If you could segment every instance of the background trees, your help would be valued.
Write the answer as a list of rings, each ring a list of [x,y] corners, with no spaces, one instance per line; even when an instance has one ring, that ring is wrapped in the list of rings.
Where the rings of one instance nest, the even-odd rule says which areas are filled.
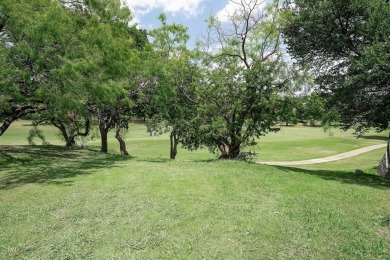
[[[295,0],[293,1],[285,1],[285,11],[288,21],[283,29],[283,33],[290,53],[295,58],[304,66],[310,66],[319,90],[330,96],[328,106],[337,108],[341,114],[341,120],[345,128],[353,127],[360,136],[371,127],[375,127],[379,131],[385,130],[389,126],[390,118],[390,73],[389,37],[390,33],[390,2],[379,0],[323,0],[319,1],[305,0]]]
[[[389,126],[389,63],[390,5],[388,1],[356,1],[304,0],[286,1],[282,14],[278,5],[265,0],[252,0],[232,1],[236,9],[224,17],[210,17],[208,33],[193,52],[185,49],[189,36],[186,28],[177,24],[168,24],[164,15],[160,15],[161,27],[149,32],[154,44],[148,44],[147,32],[128,25],[132,18],[130,10],[118,0],[100,0],[56,1],[42,0],[27,2],[4,0],[0,5],[0,101],[1,136],[13,121],[26,115],[38,112],[37,122],[48,121],[58,128],[64,137],[67,146],[75,146],[77,136],[87,136],[92,125],[100,130],[102,152],[108,152],[107,136],[109,131],[115,129],[115,135],[120,145],[120,154],[128,154],[123,135],[132,116],[141,115],[148,119],[148,131],[153,134],[170,133],[170,157],[175,158],[179,142],[191,150],[204,146],[220,153],[220,158],[236,158],[243,146],[252,144],[255,139],[271,131],[277,131],[276,122],[293,123],[304,120],[312,122],[329,119],[333,108],[340,111],[344,128],[354,127],[359,135],[372,126],[382,131]],[[295,87],[302,83],[300,76],[288,63],[281,47],[281,27],[290,52],[303,68],[309,68],[321,93],[313,93],[304,97],[297,97]]]
[[[221,154],[220,158],[229,159],[237,157],[242,146],[250,144],[255,138],[278,129],[273,127],[278,116],[281,99],[280,94],[287,89],[290,83],[287,68],[282,56],[279,31],[280,19],[277,5],[269,5],[266,1],[253,0],[232,2],[236,4],[236,9],[233,13],[227,14],[227,22],[222,22],[215,18],[210,18],[208,35],[199,46],[203,55],[204,78],[197,89],[199,97],[198,111],[200,123],[200,132],[202,143],[214,151],[218,150]]]

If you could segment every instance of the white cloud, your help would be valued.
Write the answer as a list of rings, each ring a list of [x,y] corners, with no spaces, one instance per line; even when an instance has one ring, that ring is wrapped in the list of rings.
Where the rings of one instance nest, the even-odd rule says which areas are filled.
[[[243,8],[241,4],[236,4],[240,1],[237,1],[237,3],[231,2],[233,1],[229,1],[225,7],[216,14],[216,18],[221,22],[226,22],[230,19],[227,17],[231,16],[237,11]],[[259,7],[258,5],[257,9],[259,12],[265,7],[266,3],[266,1],[264,0],[260,0],[259,2],[258,0]],[[253,1],[247,0],[243,0],[244,4],[248,6],[253,6]]]
[[[216,14],[216,17],[219,21],[224,22],[228,21],[228,16],[234,14],[235,10],[237,10],[239,7],[240,6],[234,3],[229,1],[225,7]]]
[[[162,9],[166,13],[172,13],[183,12],[188,15],[195,15],[199,12],[200,8],[200,3],[206,0],[124,0],[125,3],[134,11],[136,16],[141,16],[148,13],[154,9]]]

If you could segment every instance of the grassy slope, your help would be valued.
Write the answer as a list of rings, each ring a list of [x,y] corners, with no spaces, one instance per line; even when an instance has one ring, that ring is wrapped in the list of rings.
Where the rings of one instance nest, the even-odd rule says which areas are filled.
[[[128,135],[130,149],[136,157],[126,158],[113,154],[103,155],[91,150],[70,150],[58,147],[8,147],[0,159],[0,259],[17,258],[116,258],[185,258],[240,259],[266,258],[327,259],[335,258],[358,259],[388,259],[390,255],[390,225],[387,220],[390,216],[390,186],[372,173],[382,151],[377,150],[353,158],[331,163],[294,168],[261,166],[240,162],[226,162],[212,160],[213,156],[204,151],[193,153],[180,151],[178,161],[167,160],[167,138],[151,138],[144,135],[142,126],[133,126]],[[304,141],[305,136],[290,142],[291,134],[286,137],[274,135],[264,140],[264,150],[278,151],[272,144],[280,142],[289,147]],[[23,132],[16,125],[0,143],[16,144],[24,139]],[[302,129],[309,140],[318,133],[311,129]],[[362,176],[354,176],[352,171],[359,167],[367,172]],[[56,135],[48,128],[47,138]],[[377,144],[376,138],[364,140]],[[325,143],[318,135],[317,140],[319,144]],[[311,141],[311,148],[315,149],[316,143]],[[116,143],[110,143],[114,153]]]

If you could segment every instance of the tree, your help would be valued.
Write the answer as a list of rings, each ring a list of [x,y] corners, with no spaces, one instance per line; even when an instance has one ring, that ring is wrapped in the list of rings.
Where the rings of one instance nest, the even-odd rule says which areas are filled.
[[[312,92],[312,93],[304,98],[304,104],[303,102],[304,110],[304,114],[305,120],[309,121],[311,125],[315,125],[316,122],[321,122],[323,118],[326,113],[325,108],[325,99],[315,92]]]
[[[328,105],[328,109],[335,107],[339,111],[344,128],[354,128],[359,136],[373,126],[379,131],[387,130],[390,120],[390,61],[390,2],[382,0],[294,0],[285,2],[285,14],[287,21],[283,29],[284,37],[290,53],[302,66],[309,66],[320,91],[330,96]]]
[[[91,128],[91,119],[88,113],[83,115],[73,112],[68,111],[64,114],[58,114],[46,113],[45,112],[37,114],[33,117],[33,129],[31,133],[35,134],[34,131],[40,125],[44,123],[50,123],[59,130],[59,132],[62,136],[62,138],[65,142],[66,147],[76,147],[76,139],[79,137],[86,137],[89,135]]]
[[[281,49],[279,28],[280,19],[277,4],[267,4],[267,1],[252,0],[248,1],[231,1],[237,9],[232,13],[227,14],[226,21],[221,21],[214,17],[210,18],[208,35],[199,45],[203,58],[203,65],[205,69],[202,81],[199,85],[197,91],[199,98],[198,110],[201,140],[202,144],[208,147],[212,151],[220,151],[220,159],[235,159],[239,154],[242,146],[251,144],[254,139],[279,129],[273,126],[278,119],[282,94],[292,83]]]
[[[70,11],[65,9],[56,1],[41,0],[30,2],[3,0],[0,5],[0,80],[0,118],[2,122],[0,129],[0,137],[8,128],[12,122],[26,115],[46,110],[57,102],[65,102],[74,98],[73,94],[78,92],[80,85],[72,82],[76,75],[74,68],[80,58],[80,50],[74,46],[81,46],[78,36],[77,18]]]
[[[161,14],[159,18],[162,24],[160,28],[152,30],[150,34],[153,38],[154,56],[153,63],[158,64],[158,69],[159,73],[156,79],[157,85],[152,97],[153,105],[156,109],[156,112],[147,124],[148,130],[151,134],[160,134],[169,132],[170,142],[170,158],[175,160],[177,153],[177,148],[180,142],[185,143],[192,131],[190,122],[195,116],[195,102],[190,98],[194,93],[194,83],[197,73],[197,67],[190,60],[190,52],[186,49],[186,45],[189,38],[188,29],[178,24],[167,24],[165,15]]]
[[[297,123],[298,111],[297,107],[298,105],[298,98],[293,95],[287,95],[283,97],[283,102],[281,102],[280,113],[280,120],[286,124],[287,127],[290,123],[295,124]]]
[[[120,147],[120,151],[122,155],[128,155],[125,142],[122,135],[122,130],[128,128],[128,123],[131,116],[134,103],[132,99],[135,90],[139,87],[132,80],[139,71],[138,66],[140,62],[139,53],[147,43],[146,31],[137,29],[134,25],[130,27],[128,25],[132,18],[130,10],[121,4],[120,0],[87,0],[83,1],[65,1],[67,6],[86,17],[86,27],[90,28],[83,36],[88,44],[88,60],[92,61],[93,71],[89,71],[86,83],[88,86],[88,97],[89,109],[92,114],[97,117],[101,140],[101,151],[107,153],[108,151],[108,132],[115,127],[115,136],[119,143]]]
[[[102,150],[107,152],[107,133],[112,127],[117,126],[116,137],[120,143],[121,153],[127,153],[120,130],[126,126],[127,113],[131,105],[130,90],[135,86],[130,81],[135,67],[133,63],[137,58],[136,48],[141,49],[147,42],[146,32],[127,25],[132,16],[130,10],[122,6],[120,0],[59,0],[17,1],[5,0],[0,3],[0,67],[0,92],[1,96],[0,119],[4,122],[0,127],[1,136],[13,121],[30,113],[43,112],[42,117],[51,121],[58,127],[69,145],[73,144],[75,135],[84,135],[89,132],[76,131],[74,122],[65,122],[64,118],[74,115],[78,118],[89,118],[92,108],[100,109],[97,115],[102,116],[107,115],[108,118],[99,118],[102,140]],[[89,121],[85,121],[85,127],[89,128]]]

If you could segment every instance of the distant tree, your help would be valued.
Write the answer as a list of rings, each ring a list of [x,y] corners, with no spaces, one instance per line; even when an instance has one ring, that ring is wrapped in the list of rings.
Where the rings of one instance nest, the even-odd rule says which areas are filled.
[[[287,95],[283,97],[282,96],[282,101],[280,104],[280,118],[279,116],[280,121],[284,122],[287,127],[290,124],[296,124],[298,119],[298,107],[297,109],[298,103],[298,98],[293,95]]]
[[[231,1],[236,7],[234,12],[227,14],[226,21],[221,21],[214,17],[210,18],[208,36],[198,45],[203,58],[202,64],[206,69],[197,90],[199,101],[197,107],[200,128],[199,132],[202,143],[212,151],[220,151],[220,159],[234,159],[239,155],[242,146],[251,144],[257,138],[270,132],[279,130],[274,125],[279,118],[281,94],[289,88],[293,82],[283,57],[279,28],[281,22],[277,5],[270,4],[266,1],[251,0],[249,1]]]
[[[190,122],[195,116],[195,101],[190,98],[194,95],[194,84],[197,74],[197,68],[195,64],[191,63],[190,54],[186,47],[187,42],[189,39],[188,29],[178,24],[167,24],[165,15],[161,14],[159,18],[162,24],[160,28],[152,30],[150,34],[153,38],[154,58],[152,62],[158,64],[159,75],[156,79],[157,84],[152,98],[154,107],[157,111],[147,123],[148,132],[156,135],[169,132],[170,142],[170,158],[175,160],[177,153],[177,148],[180,142],[184,142],[190,135],[192,128]]]
[[[316,124],[316,122],[321,122],[325,114],[326,114],[325,103],[326,100],[317,93],[316,92],[312,92],[311,94],[305,97],[303,105],[304,105],[304,115],[306,120],[310,122],[311,126]]]
[[[288,0],[285,3],[285,15],[287,22],[282,30],[290,53],[302,66],[309,66],[319,90],[329,96],[328,109],[335,108],[340,112],[340,119],[343,124],[343,128],[354,128],[357,134],[361,135],[370,128],[374,127],[379,131],[387,130],[390,122],[390,37],[390,2],[382,0]]]

